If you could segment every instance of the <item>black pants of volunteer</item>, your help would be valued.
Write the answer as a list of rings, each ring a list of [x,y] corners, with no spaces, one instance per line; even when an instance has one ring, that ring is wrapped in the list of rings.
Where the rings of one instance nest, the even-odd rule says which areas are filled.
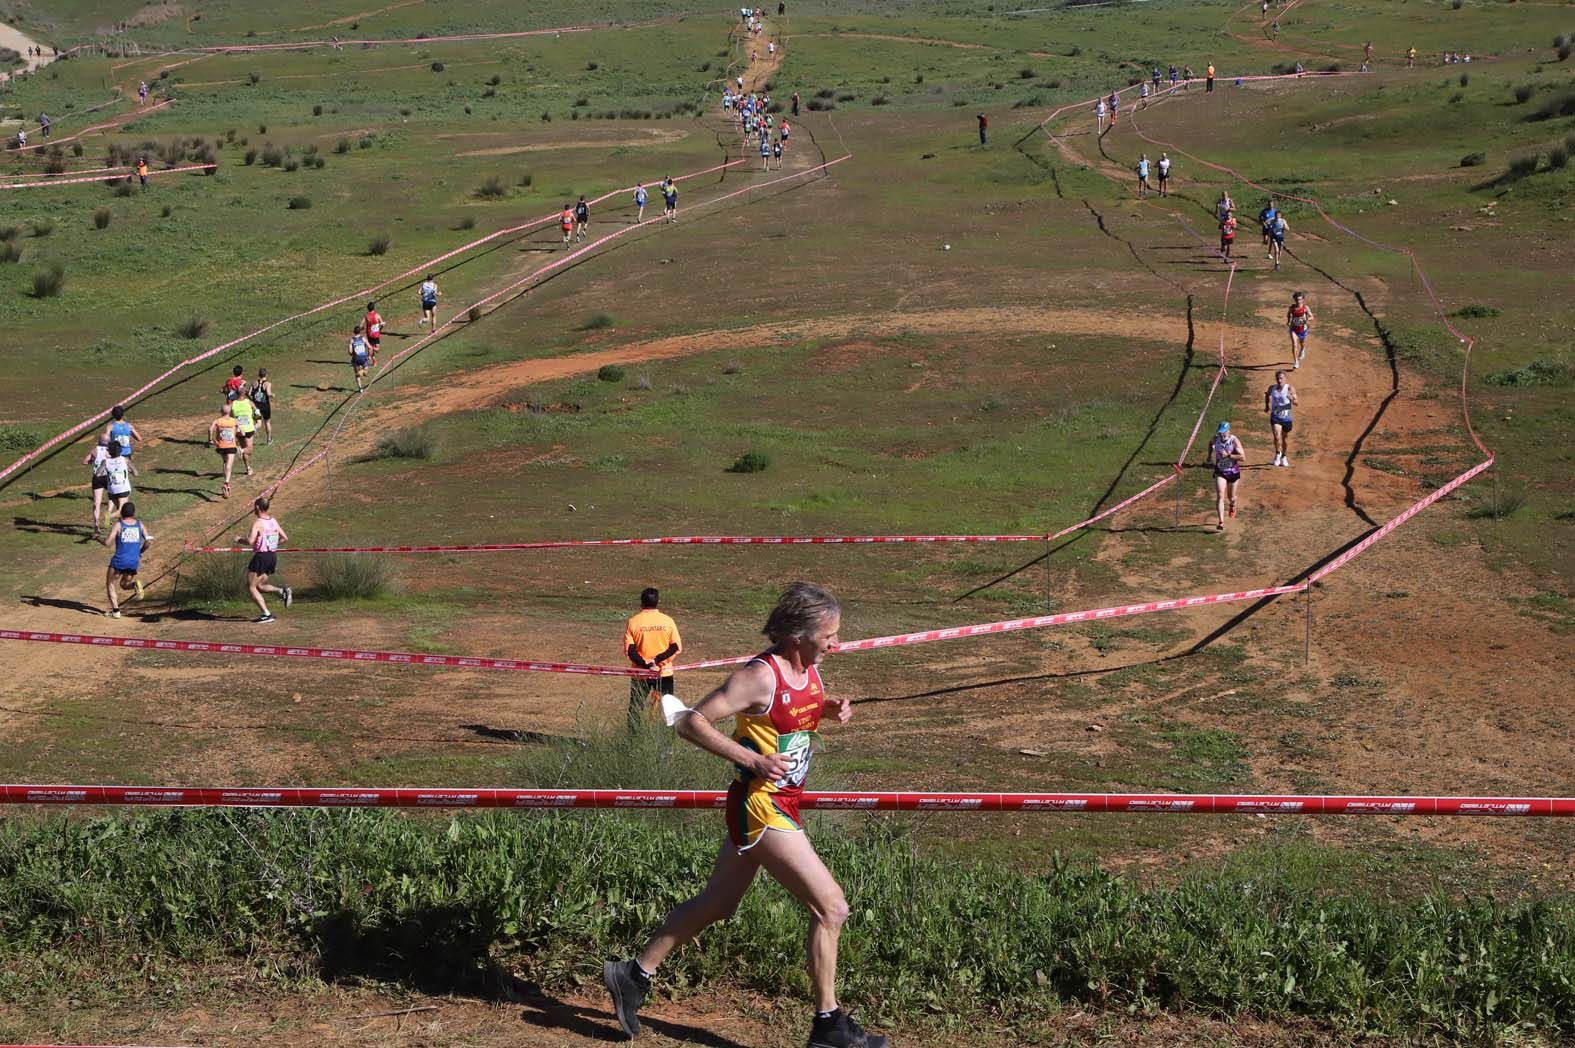
[[[675,676],[667,675],[654,682],[649,678],[632,678],[630,683],[628,719],[632,730],[642,724],[647,718],[653,695],[675,694]]]

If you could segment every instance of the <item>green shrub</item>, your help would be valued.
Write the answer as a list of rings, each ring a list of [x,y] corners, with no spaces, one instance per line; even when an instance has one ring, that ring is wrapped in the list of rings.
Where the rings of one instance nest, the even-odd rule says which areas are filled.
[[[312,202],[309,197],[301,196],[292,196],[287,203],[287,208],[293,210],[303,210],[312,208]]]
[[[375,139],[369,135],[364,135],[358,141],[358,148],[364,150],[369,149],[375,144]]]
[[[744,453],[727,469],[728,473],[745,474],[762,472],[769,468],[771,461],[769,455],[751,450]]]
[[[473,194],[478,198],[489,200],[501,199],[507,195],[507,189],[501,178],[492,175],[478,186]]]
[[[7,242],[0,246],[0,263],[7,264],[14,264],[20,261],[22,256],[22,251],[20,247],[13,243]]]
[[[1486,376],[1484,382],[1495,386],[1516,387],[1537,386],[1559,384],[1571,378],[1571,368],[1567,365],[1553,360],[1537,359],[1520,368],[1492,373]]]
[[[1480,166],[1485,163],[1485,153],[1481,152],[1473,152],[1462,157],[1459,162],[1459,167],[1469,167]]]
[[[625,377],[625,372],[623,368],[616,365],[608,364],[600,367],[597,372],[598,380],[611,383],[617,383],[623,381]]]
[[[236,555],[194,555],[182,563],[179,570],[179,578],[175,591],[175,596],[202,604],[235,602],[248,599],[246,579],[246,560]]]
[[[14,240],[18,235],[20,231],[18,227],[14,225],[0,227],[0,242],[4,242],[8,243]]]
[[[871,106],[883,106],[888,104],[889,100],[884,94],[878,94],[871,101]]]
[[[173,213],[172,205],[164,204],[161,209],[160,216],[166,218],[170,217]]]
[[[483,315],[483,311],[481,307],[477,306],[471,306],[467,312],[467,320],[472,323],[479,321]]]
[[[521,187],[531,187],[533,184],[533,174],[529,171],[522,171],[518,178],[518,185]]]
[[[129,178],[122,181],[113,188],[112,195],[118,198],[129,198],[135,191],[133,184]]]
[[[260,82],[261,78],[261,73],[254,71],[248,73],[249,84],[254,86]],[[260,133],[265,133],[261,128],[260,127]]]
[[[292,173],[296,171],[300,168],[300,162],[294,158],[290,158],[285,160],[281,167],[283,171]]]
[[[1535,84],[1526,83],[1517,86],[1513,92],[1516,102],[1522,104],[1530,100],[1535,92]]]
[[[501,84],[502,80],[501,75],[497,74],[493,74],[486,82],[488,86],[497,86]]]
[[[46,435],[40,431],[23,426],[9,425],[0,425],[0,452],[21,452],[30,451],[44,442]]]
[[[244,164],[248,166],[253,165],[258,157],[258,150],[255,148],[249,148],[244,152],[243,160]]]
[[[1533,153],[1519,156],[1512,159],[1509,164],[1508,171],[1511,176],[1519,178],[1529,176],[1537,170],[1541,157],[1537,154]]]
[[[1037,78],[1039,74],[1037,70],[1031,67],[1024,67],[1019,70],[1019,77],[1024,80]]]
[[[176,328],[177,333],[183,338],[193,340],[200,338],[207,330],[209,326],[208,319],[194,313],[179,323]]]
[[[44,218],[30,221],[31,236],[35,238],[41,238],[49,236],[54,230],[56,225],[53,219]]]
[[[1491,495],[1466,511],[1465,516],[1469,519],[1505,519],[1515,515],[1527,506],[1529,495],[1527,489],[1518,485],[1507,485],[1496,495]]]
[[[816,98],[812,98],[807,105],[809,110],[818,112],[835,110],[836,106],[835,102]]]
[[[1561,170],[1568,166],[1570,155],[1569,149],[1561,144],[1551,148],[1548,154],[1549,165],[1551,170]]]
[[[261,157],[262,161],[265,166],[277,168],[282,166],[285,161],[287,154],[285,150],[270,141],[265,144],[262,150]]]
[[[72,144],[71,148],[73,156],[80,157],[84,155],[84,148],[82,143],[79,141]]]
[[[55,264],[46,269],[35,271],[32,280],[32,295],[37,298],[56,297],[62,293],[65,285],[65,270],[60,264]]]
[[[102,230],[108,227],[112,220],[113,215],[109,208],[101,207],[94,212],[94,224],[96,229]]]
[[[416,426],[403,428],[385,435],[380,439],[369,457],[373,459],[402,459],[425,460],[432,458],[436,450],[436,440],[431,431],[423,427]]]
[[[392,242],[391,234],[384,233],[373,237],[368,244],[367,251],[368,256],[382,256],[387,254]]]
[[[1569,91],[1550,96],[1532,113],[1527,116],[1526,120],[1541,121],[1575,115],[1575,91]]]
[[[446,68],[444,62],[440,61],[433,61],[430,66],[432,72],[437,73],[443,72]]]
[[[311,562],[314,597],[326,600],[367,600],[379,598],[389,593],[394,587],[395,575],[392,564],[387,558],[365,554],[316,554]]]
[[[453,228],[457,231],[463,231],[473,229],[476,224],[475,216],[467,215],[460,218]]]
[[[312,113],[314,117],[320,117],[323,112],[323,106],[320,104],[314,104],[312,108]]]
[[[605,329],[613,327],[615,323],[614,317],[605,312],[597,312],[588,315],[580,326],[580,330],[585,331]]]
[[[1479,304],[1469,304],[1449,314],[1452,318],[1473,319],[1480,319],[1496,317],[1501,315],[1502,311],[1496,307]]]

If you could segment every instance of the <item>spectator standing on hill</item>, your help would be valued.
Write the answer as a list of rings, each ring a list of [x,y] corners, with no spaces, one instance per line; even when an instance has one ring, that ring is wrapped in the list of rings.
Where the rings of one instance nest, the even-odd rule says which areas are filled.
[[[221,458],[223,482],[221,497],[227,499],[230,493],[234,460],[237,450],[237,426],[230,403],[226,402],[222,408],[219,416],[212,420],[208,429],[207,442],[209,446],[215,447]]]
[[[1167,153],[1163,153],[1157,163],[1159,193],[1162,198],[1168,196],[1168,187],[1170,175],[1171,162]]]
[[[660,594],[656,587],[647,587],[640,594],[640,611],[627,620],[624,638],[625,655],[636,668],[659,671],[656,679],[636,677],[631,679],[628,716],[631,727],[639,725],[645,716],[655,687],[655,695],[676,694],[673,661],[683,650],[681,636],[674,620],[659,609]]]
[[[1277,369],[1274,383],[1266,390],[1264,411],[1269,415],[1275,450],[1274,467],[1288,467],[1288,437],[1293,428],[1292,409],[1300,403],[1295,390],[1286,380],[1287,372]]]
[[[815,735],[825,713],[846,724],[853,713],[851,702],[827,697],[817,666],[836,642],[841,608],[832,593],[801,581],[785,591],[765,625],[770,647],[737,670],[676,724],[679,736],[734,765],[738,776],[728,791],[727,833],[704,891],[674,909],[636,957],[604,964],[604,976],[621,1030],[632,1038],[641,1030],[638,1011],[650,989],[653,974],[669,955],[713,924],[732,915],[760,869],[779,882],[809,911],[808,970],[815,1013],[809,1038],[810,1048],[888,1048],[886,1036],[868,1034],[839,1006],[835,984],[837,947],[850,908],[843,891],[815,851],[798,818],[799,802],[812,761]],[[712,725],[734,717],[731,739]]]
[[[110,608],[107,614],[112,618],[121,618],[118,590],[134,590],[133,600],[144,597],[144,586],[136,577],[140,568],[140,556],[153,537],[137,517],[134,504],[128,501],[120,507],[119,517],[102,541],[114,551],[106,573],[106,594]]]
[[[125,418],[125,409],[123,405],[115,405],[111,410],[111,420],[104,430],[102,440],[106,445],[112,441],[118,441],[122,448],[122,452],[128,459],[132,457],[135,442],[140,442],[144,439],[134,425]]]
[[[798,91],[795,91],[792,96],[791,103],[791,108],[792,116],[797,117],[800,115],[800,95]]]
[[[271,427],[272,403],[272,390],[267,368],[259,368],[257,381],[250,387],[249,398],[256,407],[258,416],[264,427],[267,445],[273,442]]]
[[[51,138],[52,128],[52,123],[47,113],[39,112],[38,121],[42,138],[47,139]]]
[[[139,157],[137,161],[135,169],[142,189],[145,193],[148,183],[149,168],[145,157]]]
[[[1229,421],[1221,421],[1206,453],[1205,464],[1212,465],[1216,492],[1217,530],[1224,530],[1228,507],[1228,517],[1235,518],[1237,514],[1237,487],[1241,474],[1241,467],[1244,460],[1244,448],[1239,439],[1232,435]]]
[[[293,589],[288,586],[281,587],[270,584],[267,579],[277,571],[277,549],[281,541],[289,541],[280,523],[270,515],[270,502],[265,496],[254,499],[254,520],[248,537],[236,536],[235,545],[249,545],[254,551],[247,569],[248,592],[261,613],[253,622],[257,624],[271,623],[276,620],[268,608],[263,593],[281,594],[286,608],[293,604]]]
[[[978,125],[979,142],[981,146],[987,145],[988,117],[981,112],[976,117]]]
[[[1206,93],[1210,93],[1214,90],[1215,70],[1214,64],[1210,61],[1206,68]]]

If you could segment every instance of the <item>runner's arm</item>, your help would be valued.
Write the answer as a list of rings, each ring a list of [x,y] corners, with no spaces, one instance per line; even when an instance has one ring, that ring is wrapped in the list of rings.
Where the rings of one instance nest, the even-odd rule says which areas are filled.
[[[136,440],[140,442],[144,439],[134,425],[131,428],[131,436]]]
[[[773,696],[774,678],[770,668],[761,663],[751,663],[732,673],[725,682],[694,707],[691,715],[683,717],[676,726],[679,735],[708,752],[749,770],[759,778],[774,781],[787,773],[792,763],[781,755],[764,755],[744,747],[715,728],[713,723],[752,708],[767,707]]]
[[[631,643],[627,645],[626,653],[632,664],[638,668],[646,669],[651,668],[651,664],[640,655],[635,644]]]

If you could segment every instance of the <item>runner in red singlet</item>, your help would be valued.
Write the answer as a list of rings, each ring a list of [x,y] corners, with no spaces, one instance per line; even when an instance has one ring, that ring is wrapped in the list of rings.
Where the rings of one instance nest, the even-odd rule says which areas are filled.
[[[673,950],[695,938],[705,928],[732,915],[759,870],[763,869],[809,909],[808,968],[816,1012],[809,1039],[809,1048],[886,1048],[887,1037],[867,1034],[837,1003],[835,983],[838,940],[849,909],[842,890],[805,835],[798,817],[798,803],[814,752],[814,744],[823,711],[829,709],[844,724],[853,712],[848,700],[827,698],[816,666],[835,643],[840,624],[840,606],[831,592],[801,581],[787,588],[763,629],[772,646],[735,672],[676,724],[680,736],[736,766],[737,778],[728,791],[728,833],[704,891],[674,909],[637,958],[604,964],[604,977],[620,1027],[631,1038],[640,1032],[638,1013],[656,969]],[[723,735],[712,723],[736,717],[733,738]]]

